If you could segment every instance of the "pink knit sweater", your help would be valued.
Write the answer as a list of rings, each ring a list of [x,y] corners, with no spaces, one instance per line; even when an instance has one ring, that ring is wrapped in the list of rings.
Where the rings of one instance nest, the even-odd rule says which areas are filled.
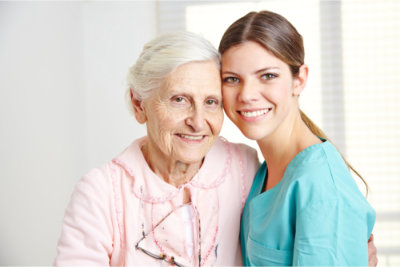
[[[140,265],[144,266],[155,265],[169,265],[167,262],[155,259],[148,255],[144,251],[158,255],[165,254],[167,259],[173,257],[176,262],[184,265],[195,266],[202,265],[229,266],[241,264],[239,237],[241,212],[259,164],[255,150],[244,145],[230,143],[222,138],[218,139],[206,157],[201,168],[192,180],[178,188],[166,183],[152,172],[142,155],[140,147],[145,141],[145,137],[135,141],[117,157],[100,168],[92,170],[77,183],[64,217],[61,236],[57,247],[58,253],[55,262],[55,266],[87,266],[92,265],[111,266]],[[191,191],[192,201],[186,208],[189,215],[181,208],[184,187]],[[136,249],[137,245],[144,250]]]

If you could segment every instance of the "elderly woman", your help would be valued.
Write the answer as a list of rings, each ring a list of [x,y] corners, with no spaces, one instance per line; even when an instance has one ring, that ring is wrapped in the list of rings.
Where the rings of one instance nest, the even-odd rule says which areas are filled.
[[[135,141],[109,163],[91,171],[80,180],[76,186],[65,215],[55,265],[176,265],[180,266],[241,265],[239,234],[241,212],[259,164],[255,150],[243,145],[233,144],[218,137],[223,121],[219,54],[209,42],[193,34],[181,32],[158,37],[145,46],[135,65],[130,69],[129,80],[131,103],[138,123],[146,124],[148,135]]]

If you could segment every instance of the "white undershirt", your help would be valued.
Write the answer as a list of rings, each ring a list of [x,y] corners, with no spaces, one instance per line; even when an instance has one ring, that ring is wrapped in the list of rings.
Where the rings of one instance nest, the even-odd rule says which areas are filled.
[[[186,241],[186,247],[185,245],[187,255],[190,257],[194,256],[193,255],[194,248],[193,241],[193,211],[191,206],[189,205],[185,205],[187,206],[182,207],[182,214],[185,227]]]

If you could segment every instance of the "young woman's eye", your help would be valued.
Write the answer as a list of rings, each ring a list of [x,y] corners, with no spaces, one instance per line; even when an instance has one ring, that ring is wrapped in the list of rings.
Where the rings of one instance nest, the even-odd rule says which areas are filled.
[[[278,75],[273,73],[267,73],[262,75],[262,79],[266,80],[270,80],[275,78],[279,76]]]
[[[226,83],[238,83],[239,81],[240,80],[236,77],[227,77],[223,79],[223,82]]]

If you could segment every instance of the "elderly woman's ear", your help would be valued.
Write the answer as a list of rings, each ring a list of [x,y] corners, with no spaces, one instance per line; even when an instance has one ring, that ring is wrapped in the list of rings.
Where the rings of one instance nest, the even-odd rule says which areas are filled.
[[[133,109],[136,120],[141,124],[145,123],[147,121],[147,117],[144,109],[142,105],[143,102],[140,100],[136,99],[133,95],[132,91],[130,91],[130,96]]]

